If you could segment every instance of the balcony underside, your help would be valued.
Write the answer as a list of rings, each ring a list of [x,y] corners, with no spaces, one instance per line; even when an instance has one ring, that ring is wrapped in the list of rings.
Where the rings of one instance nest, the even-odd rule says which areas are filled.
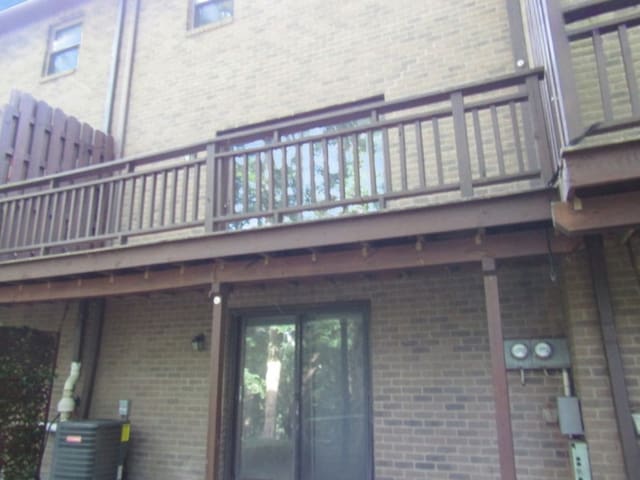
[[[346,217],[244,231],[207,234],[199,237],[141,245],[122,246],[9,261],[1,266],[0,303],[108,295],[178,288],[224,281],[245,282],[398,269],[481,260],[485,256],[500,258],[543,254],[550,248],[545,231],[551,222],[550,202],[557,196],[554,190],[545,189],[536,191],[488,199],[465,201],[452,204]],[[566,251],[574,243],[558,238],[551,238],[553,250]]]
[[[571,201],[575,197],[588,197],[634,189],[640,180],[640,141],[634,141],[588,148],[572,149],[564,152],[564,160],[561,191],[561,197],[563,201]]]

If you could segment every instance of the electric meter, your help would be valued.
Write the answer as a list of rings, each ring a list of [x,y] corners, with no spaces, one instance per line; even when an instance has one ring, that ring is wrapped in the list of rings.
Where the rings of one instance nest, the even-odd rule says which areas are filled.
[[[541,359],[545,360],[551,357],[553,353],[553,349],[550,343],[543,341],[536,344],[534,348],[534,352],[536,356]]]
[[[529,354],[529,350],[528,346],[524,343],[515,343],[511,348],[510,350],[511,354],[514,358],[518,360],[522,360],[526,358]]]

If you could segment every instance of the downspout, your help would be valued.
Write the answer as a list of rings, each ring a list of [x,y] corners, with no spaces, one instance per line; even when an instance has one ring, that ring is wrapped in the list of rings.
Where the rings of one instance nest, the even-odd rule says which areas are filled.
[[[107,95],[105,103],[105,113],[103,125],[103,131],[110,136],[113,117],[115,94],[120,57],[125,8],[125,0],[120,0],[118,8],[116,28],[113,41],[109,79],[107,90]]]
[[[127,51],[126,68],[126,72],[124,76],[125,81],[119,116],[119,130],[116,137],[120,144],[117,153],[118,158],[124,157],[124,149],[126,141],[126,130],[128,122],[129,105],[135,53],[137,38],[137,33],[139,20],[140,4],[140,0],[135,0],[134,5],[134,13],[131,40]]]
[[[83,340],[86,321],[89,309],[87,301],[82,301],[79,305],[79,309],[74,340],[70,373],[64,384],[62,397],[58,403],[57,408],[60,417],[60,421],[65,421],[69,420],[76,407],[76,403],[73,395],[76,383],[80,375]]]
[[[84,419],[88,418],[91,406],[94,388],[101,343],[105,316],[105,299],[101,298],[93,303],[94,311],[92,318],[92,322],[94,326],[92,334],[88,336],[86,348],[90,349],[91,357],[87,359],[87,363],[85,366],[88,377],[84,384],[83,393],[83,400],[80,409],[80,418]]]

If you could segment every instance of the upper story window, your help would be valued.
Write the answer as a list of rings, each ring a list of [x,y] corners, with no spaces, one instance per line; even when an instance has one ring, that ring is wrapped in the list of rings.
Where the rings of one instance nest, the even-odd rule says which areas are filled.
[[[193,28],[196,28],[230,19],[233,17],[233,0],[191,0],[191,24]]]
[[[67,71],[73,70],[77,67],[82,30],[82,23],[75,23],[73,24],[68,24],[52,29],[50,37],[45,71],[47,75],[53,75]]]

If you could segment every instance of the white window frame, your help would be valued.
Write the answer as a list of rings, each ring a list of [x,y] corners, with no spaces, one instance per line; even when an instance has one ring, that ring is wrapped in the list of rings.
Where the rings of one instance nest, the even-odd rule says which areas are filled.
[[[196,29],[200,29],[216,25],[226,24],[232,20],[234,16],[234,0],[189,0],[188,28],[192,30]],[[216,21],[213,21],[201,24],[196,24],[197,16],[196,12],[199,5],[209,4],[223,3],[227,1],[231,2],[231,16],[227,18],[223,18]]]
[[[49,33],[46,56],[43,73],[44,78],[72,72],[77,69],[79,61],[79,54],[83,33],[82,31],[83,23],[81,19],[74,19],[51,27]],[[62,71],[54,72],[50,72],[50,70],[54,56],[60,53],[72,49],[76,49],[78,52],[76,64],[71,68]],[[63,30],[76,26],[80,26],[80,37],[77,43],[75,43],[56,48],[55,45],[55,38],[57,33]]]

